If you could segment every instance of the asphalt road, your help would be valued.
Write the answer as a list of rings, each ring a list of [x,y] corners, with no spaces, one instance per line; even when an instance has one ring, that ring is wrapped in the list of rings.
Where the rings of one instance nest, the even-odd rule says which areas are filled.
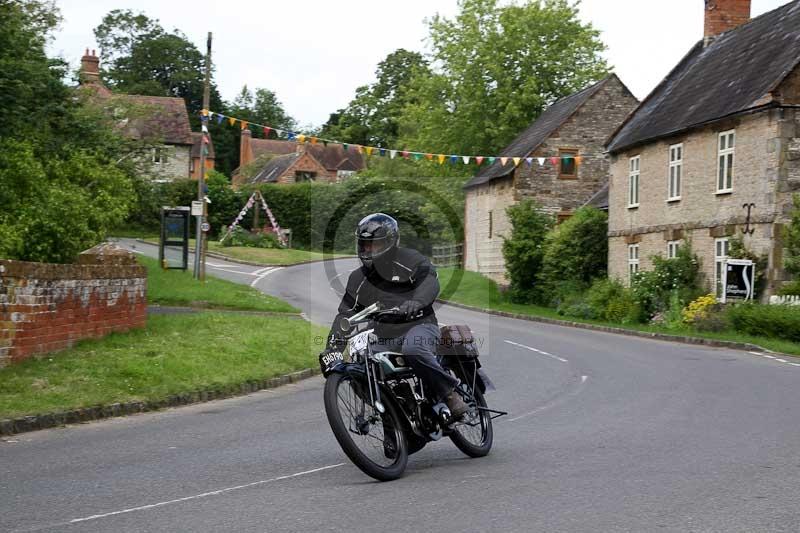
[[[800,531],[800,367],[734,350],[697,347],[509,319],[443,306],[436,312],[443,323],[468,323],[483,342],[482,362],[500,389],[486,397],[490,404],[511,413],[496,421],[493,453],[482,459],[467,459],[448,441],[436,442],[411,457],[406,477],[391,483],[376,483],[350,464],[338,446],[326,422],[321,398],[322,378],[243,397],[131,417],[20,435],[0,442],[0,530],[5,531],[469,531]],[[208,273],[251,285],[300,306],[314,322],[330,322],[338,297],[328,280],[356,266],[352,260],[336,260],[329,275],[321,263],[266,271],[210,258]],[[137,244],[138,250],[151,254],[155,248]]]

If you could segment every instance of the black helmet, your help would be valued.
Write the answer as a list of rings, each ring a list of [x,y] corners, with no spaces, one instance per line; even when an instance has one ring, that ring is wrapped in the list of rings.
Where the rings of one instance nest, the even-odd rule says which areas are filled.
[[[358,257],[367,268],[372,267],[374,261],[378,258],[392,254],[397,247],[399,240],[398,222],[393,218],[383,213],[374,213],[363,218],[358,225],[356,231]]]

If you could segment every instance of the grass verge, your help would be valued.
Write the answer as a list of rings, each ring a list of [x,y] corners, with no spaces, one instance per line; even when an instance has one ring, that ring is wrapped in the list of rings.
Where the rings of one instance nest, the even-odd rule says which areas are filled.
[[[438,269],[440,283],[443,291],[440,297],[444,300],[480,308],[500,311],[567,322],[574,322],[644,332],[754,344],[769,350],[795,356],[800,356],[800,344],[774,338],[742,334],[734,331],[712,332],[702,332],[690,329],[671,329],[666,327],[646,324],[626,324],[612,323],[595,320],[567,317],[558,314],[555,309],[533,305],[515,304],[507,301],[494,282],[478,273],[447,268]]]
[[[246,285],[238,284],[207,275],[205,282],[201,283],[193,279],[190,271],[172,270],[163,270],[155,259],[138,255],[137,260],[148,269],[148,302],[154,304],[184,306],[199,305],[212,308],[225,308],[255,311],[285,313],[299,313],[298,309],[281,300],[265,294]]]
[[[268,317],[216,312],[149,316],[147,329],[114,334],[102,339],[82,341],[73,348],[60,353],[31,359],[0,369],[0,419],[59,411],[119,402],[160,400],[170,395],[243,383],[249,380],[266,379],[317,365],[317,355],[321,348],[316,337],[323,337],[326,331],[303,320],[281,317]]]
[[[296,249],[285,249],[281,248],[273,249],[233,246],[229,247],[221,246],[217,240],[209,240],[208,245],[208,251],[228,257],[234,260],[241,260],[266,265],[287,265],[330,258],[350,257],[346,254],[333,254],[329,256],[319,252]],[[159,244],[159,238],[143,238],[142,240],[154,244]],[[194,248],[195,240],[190,238],[190,248]]]

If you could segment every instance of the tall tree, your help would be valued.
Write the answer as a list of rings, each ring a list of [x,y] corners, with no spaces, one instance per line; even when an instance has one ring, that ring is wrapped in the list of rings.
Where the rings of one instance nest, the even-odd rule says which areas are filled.
[[[401,122],[401,136],[405,142],[425,150],[469,154],[487,153],[501,149],[555,100],[579,90],[608,74],[608,66],[600,54],[605,48],[592,24],[583,24],[578,17],[579,1],[572,4],[566,0],[540,0],[501,6],[499,0],[460,0],[460,11],[453,20],[438,15],[428,21],[433,63],[438,67],[434,75],[415,77],[412,92]]]
[[[296,121],[285,110],[273,91],[265,88],[257,88],[254,94],[245,84],[230,107],[231,114],[249,122],[266,125],[283,129],[294,130],[297,126]],[[254,130],[254,136],[263,137],[262,131]]]
[[[399,49],[390,54],[378,64],[376,72],[376,82],[370,85],[358,87],[354,98],[347,107],[331,114],[327,123],[323,126],[322,135],[348,142],[367,145],[392,146],[397,142],[399,121],[403,110],[409,102],[409,85],[414,76],[426,76],[430,74],[428,63],[420,53]]]
[[[107,230],[124,218],[131,198],[132,158],[126,158],[138,149],[118,135],[108,115],[93,109],[61,81],[67,69],[62,61],[48,59],[45,53],[45,43],[59,19],[58,12],[52,2],[32,0],[9,0],[0,3],[0,110],[0,205],[0,257],[39,261],[70,262],[80,251],[102,241]]]

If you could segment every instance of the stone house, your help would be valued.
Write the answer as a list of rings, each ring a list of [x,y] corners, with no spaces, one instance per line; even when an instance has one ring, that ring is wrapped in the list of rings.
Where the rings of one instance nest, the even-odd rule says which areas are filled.
[[[183,98],[119,94],[114,94],[102,83],[99,72],[99,57],[87,49],[81,60],[80,81],[80,88],[91,91],[93,99],[114,109],[110,110],[116,115],[124,113],[119,119],[120,127],[123,134],[133,139],[146,141],[152,146],[141,158],[142,165],[155,181],[169,181],[176,179],[191,177],[192,149],[194,142],[185,103]]]
[[[749,251],[768,257],[767,296],[784,281],[782,227],[788,222],[793,193],[800,190],[800,1],[794,1],[750,21],[750,0],[710,0],[706,1],[705,34],[609,140],[608,148],[612,162],[609,221],[609,275],[627,281],[635,271],[652,268],[652,255],[673,256],[680,244],[690,242],[694,253],[699,256],[709,288],[718,288],[722,265],[728,254],[732,237],[742,238]]]
[[[364,157],[354,149],[345,150],[342,145],[289,141],[253,138],[250,129],[244,129],[241,136],[240,147],[240,167],[234,173],[233,182],[235,186],[260,183],[293,183],[307,181],[334,183],[346,178],[365,168]],[[263,160],[263,165],[248,176],[241,175],[240,169]]]
[[[511,226],[505,209],[523,199],[534,199],[544,210],[562,220],[592,199],[602,203],[602,191],[609,178],[609,164],[605,155],[604,145],[609,136],[639,103],[618,77],[613,74],[577,93],[558,100],[543,112],[536,121],[501,152],[500,156],[510,158],[504,163],[499,159],[484,168],[466,184],[464,264],[467,270],[479,272],[502,284],[507,283],[502,247],[503,239],[510,235]],[[514,157],[521,158],[519,165],[514,165]]]

